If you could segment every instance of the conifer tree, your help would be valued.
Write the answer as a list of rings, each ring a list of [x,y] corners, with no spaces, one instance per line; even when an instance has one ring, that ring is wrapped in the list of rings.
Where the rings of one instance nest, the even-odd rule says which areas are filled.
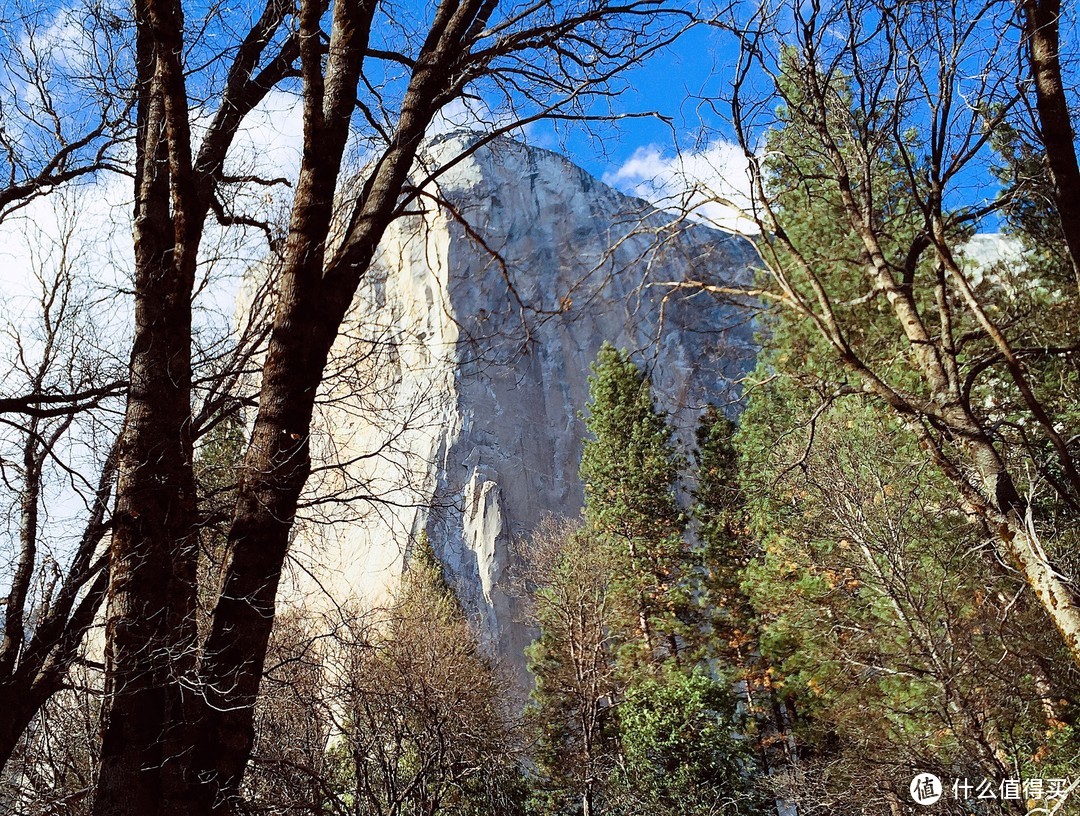
[[[747,570],[756,555],[757,544],[749,529],[750,521],[746,495],[741,485],[739,454],[735,444],[736,425],[715,406],[707,406],[696,433],[694,515],[703,576],[701,600],[708,614],[708,655],[725,674],[738,694],[743,710],[737,726],[752,747],[761,773],[791,762],[789,728],[794,719],[794,701],[779,699],[773,690],[769,665],[760,651],[761,619],[744,584],[748,577]]]
[[[703,575],[703,595],[701,602],[708,607],[712,654],[732,666],[744,667],[749,657],[748,650],[752,648],[753,610],[741,586],[743,572],[752,555],[747,528],[745,500],[738,481],[738,456],[733,440],[736,425],[714,406],[710,405],[702,417],[697,431],[695,503],[693,507]]]
[[[678,504],[676,489],[683,460],[672,443],[672,430],[654,402],[648,378],[625,353],[606,343],[600,350],[590,378],[590,398],[585,424],[592,437],[584,443],[580,473],[584,485],[586,533],[609,554],[614,568],[613,587],[618,615],[610,623],[621,640],[620,655],[627,666],[637,668],[668,659],[678,662],[686,644],[697,636],[698,624],[693,609],[692,572],[684,536],[686,516]]]
[[[243,418],[237,414],[227,414],[220,417],[200,441],[195,460],[194,475],[198,499],[199,527],[197,566],[198,603],[196,609],[198,631],[203,634],[207,631],[215,600],[227,543],[227,529],[236,495],[236,488],[246,440]]]
[[[749,794],[750,763],[745,744],[736,739],[730,682],[711,657],[707,584],[701,553],[686,542],[686,518],[675,491],[684,460],[675,446],[667,419],[655,406],[648,377],[627,355],[605,344],[593,368],[586,424],[593,437],[585,443],[580,470],[587,502],[580,525],[542,531],[528,547],[534,580],[533,607],[539,634],[528,655],[535,682],[531,714],[537,733],[535,814],[694,816],[698,814],[757,812],[755,797]]]
[[[897,813],[915,766],[943,775],[1008,777],[1029,763],[1026,775],[1041,776],[1076,749],[1067,711],[1061,704],[1075,680],[1051,629],[1013,571],[977,556],[988,551],[986,529],[968,525],[973,510],[956,495],[954,475],[927,466],[927,427],[871,395],[807,313],[778,308],[762,317],[762,346],[736,439],[751,530],[762,549],[744,572],[744,583],[760,619],[760,643],[782,701],[800,707],[796,729],[800,768],[784,793],[814,808],[864,794],[870,779],[878,794],[864,801],[865,813]],[[848,350],[907,397],[930,393],[913,358],[923,349],[905,336],[882,289],[866,289],[872,262],[851,223],[841,190],[814,148],[819,135],[806,128],[808,78],[819,68],[789,52],[783,62],[785,105],[778,110],[781,126],[770,132],[764,165],[770,201],[785,240],[761,237],[761,248],[778,266],[790,270],[795,294],[820,286],[832,303]],[[903,295],[934,329],[924,346],[944,349],[961,379],[971,370],[961,398],[979,422],[994,421],[994,439],[1003,443],[1028,421],[1008,382],[995,372],[975,322],[922,242],[922,218],[897,149],[885,144],[866,158],[866,225],[879,239],[880,252],[903,274]],[[1014,336],[1057,336],[1050,316],[1064,313],[1051,294],[1025,282],[1025,264],[981,270],[978,297],[991,314],[1008,314]],[[1058,417],[1066,417],[1053,395],[1067,379],[1052,360],[1031,356],[1027,374]],[[852,82],[836,70],[830,93],[839,111],[851,109],[854,124],[868,121],[852,102]],[[953,224],[945,238],[958,252],[968,227]],[[964,440],[942,436],[958,462],[965,455]],[[1072,538],[1065,524],[1045,540],[1053,546]],[[840,139],[843,159],[856,163],[851,142]],[[1023,461],[1016,445],[1007,461]],[[1024,430],[1023,446],[1036,445]],[[1045,514],[1045,498],[1033,507]]]

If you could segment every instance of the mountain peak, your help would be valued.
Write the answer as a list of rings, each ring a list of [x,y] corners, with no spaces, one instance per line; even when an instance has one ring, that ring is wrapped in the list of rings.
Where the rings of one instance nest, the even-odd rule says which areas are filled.
[[[751,330],[745,314],[700,292],[684,294],[668,284],[693,279],[748,282],[756,256],[747,242],[725,233],[683,223],[609,187],[560,155],[503,137],[481,145],[477,133],[457,132],[441,136],[426,147],[429,165],[468,153],[436,181],[439,206],[424,200],[424,212],[398,219],[388,230],[374,268],[359,290],[347,338],[336,348],[337,367],[363,379],[376,396],[359,406],[347,384],[325,386],[333,405],[325,411],[326,455],[348,462],[344,483],[361,486],[365,502],[347,505],[347,520],[333,527],[336,542],[322,542],[318,555],[337,603],[378,594],[399,572],[413,541],[426,532],[467,610],[478,620],[490,646],[522,671],[527,635],[516,620],[509,584],[514,541],[528,535],[546,515],[577,516],[584,500],[577,472],[585,430],[580,415],[586,404],[590,366],[604,340],[629,350],[650,372],[660,406],[670,413],[678,434],[689,441],[705,404],[734,405],[739,379],[753,363]]]

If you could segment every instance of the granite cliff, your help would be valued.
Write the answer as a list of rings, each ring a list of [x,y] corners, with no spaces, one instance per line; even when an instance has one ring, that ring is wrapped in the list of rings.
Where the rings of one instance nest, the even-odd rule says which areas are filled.
[[[737,379],[752,364],[751,329],[744,313],[705,294],[662,285],[690,278],[724,282],[746,281],[755,256],[743,239],[672,218],[601,183],[558,154],[504,140],[482,147],[441,176],[411,214],[395,223],[384,238],[376,268],[361,288],[321,404],[321,459],[346,465],[316,473],[310,492],[338,491],[351,501],[307,510],[336,523],[300,531],[298,584],[306,586],[314,601],[350,607],[358,598],[374,602],[399,574],[412,542],[427,533],[456,589],[490,646],[519,667],[528,635],[516,619],[509,583],[513,539],[528,534],[546,514],[577,515],[583,500],[577,472],[584,430],[579,414],[586,402],[589,367],[604,340],[629,349],[649,368],[662,407],[670,412],[679,435],[689,439],[705,403],[729,404],[737,397]],[[429,156],[436,161],[468,148],[475,136],[454,133],[430,145]],[[316,592],[304,574],[309,567],[319,578]]]

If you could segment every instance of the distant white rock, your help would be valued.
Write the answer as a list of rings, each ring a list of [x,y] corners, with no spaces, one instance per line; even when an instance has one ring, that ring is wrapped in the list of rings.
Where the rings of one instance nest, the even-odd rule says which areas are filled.
[[[963,246],[963,253],[971,265],[975,267],[985,269],[1000,263],[1023,263],[1023,248],[1019,241],[1001,233],[981,233],[972,236]]]
[[[528,633],[517,621],[509,579],[513,539],[527,535],[546,514],[578,515],[583,490],[577,476],[590,365],[604,340],[628,349],[649,368],[661,406],[670,412],[679,436],[688,441],[707,402],[733,406],[740,376],[753,365],[752,330],[746,313],[699,291],[663,285],[688,280],[746,284],[756,257],[745,240],[706,227],[683,223],[607,186],[555,153],[503,139],[478,149],[428,187],[433,197],[418,201],[419,213],[400,219],[388,230],[374,270],[363,284],[334,359],[335,374],[324,391],[320,459],[348,463],[343,471],[317,472],[308,491],[313,495],[335,487],[354,499],[346,505],[318,505],[306,512],[335,524],[301,527],[294,591],[309,592],[312,605],[375,603],[394,585],[412,543],[426,531],[450,579],[490,647],[520,670]],[[458,132],[431,144],[428,159],[436,163],[468,151],[478,137]]]

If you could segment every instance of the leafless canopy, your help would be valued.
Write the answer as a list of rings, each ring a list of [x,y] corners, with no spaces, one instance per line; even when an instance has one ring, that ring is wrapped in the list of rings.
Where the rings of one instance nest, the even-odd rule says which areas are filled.
[[[275,610],[275,599],[301,491],[311,471],[310,436],[316,397],[331,347],[388,224],[411,207],[425,183],[415,175],[419,148],[439,112],[454,104],[475,109],[476,144],[539,118],[590,118],[618,74],[676,37],[691,21],[691,14],[661,0],[499,3],[495,0],[445,0],[433,6],[357,0],[268,0],[238,7],[213,5],[201,21],[182,0],[142,0],[135,4],[134,290],[135,321],[125,422],[119,448],[115,519],[110,549],[106,717],[96,814],[225,812],[237,793],[252,742],[253,713]],[[204,635],[195,626],[198,515],[192,465],[194,444],[192,299],[211,218],[221,225],[265,232],[275,254],[275,311],[262,360],[255,415],[226,539],[221,581]],[[234,173],[227,160],[247,116],[278,92],[297,98],[304,130],[299,172],[290,182],[287,232],[283,237],[263,215],[245,210],[243,190],[284,187],[274,173]],[[360,185],[346,185],[353,164],[364,166]],[[462,159],[443,157],[442,169]],[[434,178],[441,167],[424,168]]]
[[[126,53],[127,12],[118,13],[120,6],[95,2],[76,2],[58,13],[50,6],[13,0],[0,13],[0,220],[54,189],[105,171],[122,171],[124,142],[130,135],[131,99],[123,90],[130,86]]]

